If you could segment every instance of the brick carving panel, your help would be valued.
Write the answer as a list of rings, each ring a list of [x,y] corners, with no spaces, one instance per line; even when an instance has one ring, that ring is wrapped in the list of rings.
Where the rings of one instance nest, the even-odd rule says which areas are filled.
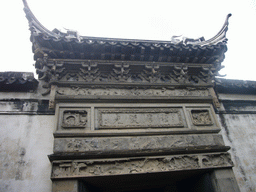
[[[91,160],[73,160],[53,161],[52,179],[68,178],[85,177],[100,176],[107,175],[119,175],[132,174],[145,173],[166,172],[180,170],[192,170],[210,168],[219,168],[232,167],[233,165],[229,153],[221,153],[219,154],[212,154],[190,155],[182,155],[159,157],[149,157],[117,159]],[[208,163],[204,163],[206,158]]]
[[[65,110],[63,113],[62,127],[65,128],[85,128],[87,123],[87,111],[83,110]]]
[[[58,87],[57,92],[57,96],[66,96],[70,95],[75,96],[105,96],[129,96],[127,97],[136,96],[143,96],[147,97],[152,96],[162,97],[166,96],[170,97],[171,96],[179,96],[177,97],[183,96],[204,97],[210,96],[209,91],[208,89],[202,89],[204,88],[196,89],[170,89],[166,88],[158,89],[149,89],[143,88],[145,89],[135,88],[131,89],[111,88],[89,88],[71,87],[73,88],[65,87]]]
[[[90,108],[88,107],[83,108],[75,107],[63,107],[59,108],[58,126],[58,130],[69,132],[77,130],[85,131],[90,129],[91,123],[91,115]]]
[[[83,138],[55,138],[54,145],[54,153],[69,152],[98,152],[113,153],[114,151],[118,152],[137,151],[150,151],[155,150],[176,149],[184,149],[188,147],[201,148],[209,148],[209,146],[224,146],[224,142],[220,134],[200,134],[198,135],[179,135],[157,136],[147,136],[125,137],[105,137]]]
[[[208,110],[191,110],[192,123],[197,126],[202,126],[213,125],[212,118],[211,120],[210,114]]]
[[[181,110],[177,109],[172,109],[168,108],[164,109],[148,108],[124,108],[120,109],[116,108],[110,109],[98,109],[98,128],[101,129],[108,128],[106,129],[117,128],[122,128],[126,129],[133,128],[163,128],[180,127],[184,127],[183,121],[182,119]]]

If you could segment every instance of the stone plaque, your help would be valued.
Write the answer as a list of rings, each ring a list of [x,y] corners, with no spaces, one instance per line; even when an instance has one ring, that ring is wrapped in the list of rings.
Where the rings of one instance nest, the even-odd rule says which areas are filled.
[[[118,108],[104,109],[100,108],[102,109],[98,109],[98,121],[99,123],[98,128],[100,129],[123,128],[121,129],[138,128],[161,128],[180,127],[184,127],[181,114],[181,110],[177,108],[161,108],[163,109],[155,108]]]

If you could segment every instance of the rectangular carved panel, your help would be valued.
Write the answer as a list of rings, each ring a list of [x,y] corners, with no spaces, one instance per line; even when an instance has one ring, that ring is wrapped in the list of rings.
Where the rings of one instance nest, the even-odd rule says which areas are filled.
[[[59,107],[58,118],[58,130],[69,132],[78,131],[85,131],[90,129],[91,123],[91,112],[89,107],[82,107],[84,108],[78,107],[61,107],[60,109]]]
[[[88,153],[92,152],[113,154],[114,153],[139,153],[145,151],[163,151],[167,149],[171,149],[173,151],[184,150],[188,151],[198,149],[207,150],[211,150],[211,146],[216,148],[217,147],[225,147],[224,142],[221,135],[217,134],[205,134],[191,135],[188,134],[184,135],[176,135],[154,136],[139,136],[131,137],[133,136],[123,137],[100,137],[72,138],[55,138],[54,143],[54,153],[70,153],[77,152]]]
[[[163,109],[155,108],[116,108],[104,109],[100,108],[102,109],[98,109],[98,124],[99,122],[98,128],[100,129],[123,128],[127,129],[132,128],[163,128],[180,127],[184,127],[183,121],[182,119],[181,110],[177,108],[161,108]]]
[[[73,160],[53,161],[52,179],[71,178],[87,177],[100,176],[122,175],[137,174],[146,173],[167,172],[181,170],[196,170],[214,168],[221,168],[232,167],[233,163],[228,153],[215,153],[215,154],[175,155],[171,156],[157,157],[146,157],[130,158],[114,159],[92,160]]]

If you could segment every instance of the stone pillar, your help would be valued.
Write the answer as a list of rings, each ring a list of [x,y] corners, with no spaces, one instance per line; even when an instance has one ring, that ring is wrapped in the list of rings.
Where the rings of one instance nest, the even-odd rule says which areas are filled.
[[[53,183],[52,188],[52,192],[79,192],[79,184],[78,180],[54,180]]]
[[[216,169],[212,172],[210,176],[211,176],[212,183],[214,190],[214,191],[219,192],[240,192],[240,190],[233,172],[232,168],[228,168],[226,169]]]

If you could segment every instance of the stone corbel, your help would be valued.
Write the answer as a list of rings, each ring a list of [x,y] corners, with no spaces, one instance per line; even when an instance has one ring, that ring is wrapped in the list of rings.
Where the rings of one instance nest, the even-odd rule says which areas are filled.
[[[220,108],[221,106],[216,94],[213,88],[211,88],[213,87],[209,88],[209,92],[213,99],[213,104],[215,108]]]
[[[49,109],[55,109],[55,98],[57,87],[56,85],[51,85],[50,95],[49,104]]]

